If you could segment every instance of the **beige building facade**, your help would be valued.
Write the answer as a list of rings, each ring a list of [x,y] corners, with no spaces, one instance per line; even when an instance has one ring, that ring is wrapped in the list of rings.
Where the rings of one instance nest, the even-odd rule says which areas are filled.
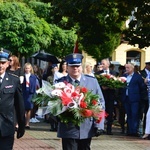
[[[132,46],[127,43],[123,43],[119,45],[114,51],[112,55],[112,59],[113,61],[117,61],[120,62],[121,65],[123,65],[129,62],[134,63],[134,64],[139,66],[141,70],[142,69],[145,67],[145,62],[150,61],[150,47],[142,49],[139,49],[138,46]]]
[[[143,69],[145,66],[145,62],[150,61],[150,47],[141,49],[138,48],[138,44],[137,46],[132,46],[127,43],[127,42],[123,42],[125,43],[120,44],[114,51],[112,54],[112,61],[116,61],[120,63],[122,65],[124,65],[129,62],[133,63],[135,65],[139,66],[140,69]],[[83,51],[82,53],[84,57],[83,60],[83,64],[87,62],[89,62],[94,66],[96,64],[96,60],[94,59],[85,52]]]

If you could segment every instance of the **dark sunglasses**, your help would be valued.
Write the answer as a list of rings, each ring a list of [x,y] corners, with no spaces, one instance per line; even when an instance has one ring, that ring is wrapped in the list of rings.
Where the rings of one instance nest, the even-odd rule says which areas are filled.
[[[9,59],[10,62],[13,60]]]

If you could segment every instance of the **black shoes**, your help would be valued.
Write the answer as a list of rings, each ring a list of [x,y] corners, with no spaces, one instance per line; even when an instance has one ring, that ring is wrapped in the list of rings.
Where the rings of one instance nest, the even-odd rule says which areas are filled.
[[[127,133],[126,136],[131,136],[135,137],[139,137],[141,136],[137,133],[131,133],[133,134]]]
[[[53,128],[51,129],[50,130],[50,131],[55,132],[57,131],[57,129]]]
[[[30,129],[30,126],[25,126],[25,129]]]
[[[113,135],[113,133],[112,132],[108,132],[107,130],[107,135]]]
[[[18,131],[18,127],[15,127],[15,131],[17,132]]]

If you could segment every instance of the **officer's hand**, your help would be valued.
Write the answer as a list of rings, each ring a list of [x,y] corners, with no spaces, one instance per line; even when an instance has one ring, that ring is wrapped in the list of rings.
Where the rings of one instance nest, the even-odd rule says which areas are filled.
[[[23,136],[25,132],[25,127],[19,127],[17,131],[17,139],[21,138]]]
[[[104,132],[104,130],[97,128],[95,128],[95,136],[97,137],[103,134]]]

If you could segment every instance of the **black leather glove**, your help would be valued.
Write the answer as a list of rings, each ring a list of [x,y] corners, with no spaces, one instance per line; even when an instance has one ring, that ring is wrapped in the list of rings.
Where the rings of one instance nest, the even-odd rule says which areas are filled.
[[[97,128],[95,128],[95,136],[97,137],[103,134],[104,132],[104,130]]]
[[[21,138],[23,136],[25,132],[25,127],[19,127],[17,131],[17,139]]]

